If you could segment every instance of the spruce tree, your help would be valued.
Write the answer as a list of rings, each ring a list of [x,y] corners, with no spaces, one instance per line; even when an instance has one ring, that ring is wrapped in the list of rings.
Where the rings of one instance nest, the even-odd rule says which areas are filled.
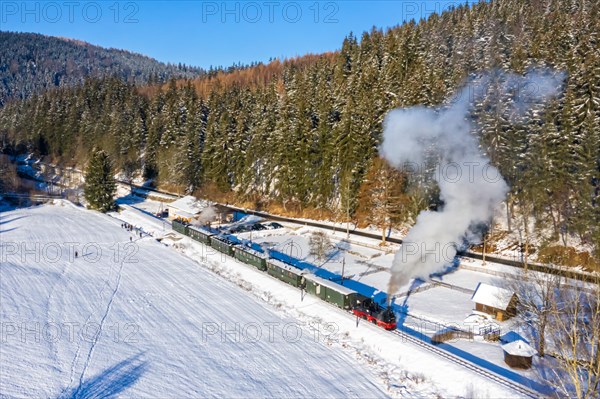
[[[85,177],[84,194],[90,208],[104,213],[114,209],[115,204],[113,198],[116,190],[116,186],[113,174],[112,163],[107,153],[102,150],[95,149],[86,169]]]

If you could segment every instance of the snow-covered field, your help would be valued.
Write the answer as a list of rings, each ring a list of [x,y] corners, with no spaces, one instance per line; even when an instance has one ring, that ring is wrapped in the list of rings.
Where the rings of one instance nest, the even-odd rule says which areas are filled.
[[[0,394],[10,397],[93,397],[112,394],[124,397],[377,397],[515,397],[515,392],[369,324],[356,324],[354,318],[310,296],[301,298],[298,290],[177,234],[145,211],[156,205],[151,202],[127,204],[121,212],[108,217],[63,203],[1,213],[2,264],[0,270],[2,345],[0,349]],[[150,236],[140,238],[120,227],[122,221],[139,226],[163,240],[163,245]],[[72,258],[76,248],[80,257]]]
[[[282,229],[256,231],[234,234],[239,238],[256,242],[273,249],[312,263],[328,271],[341,275],[343,269],[345,278],[351,278],[379,290],[386,291],[390,277],[389,271],[397,246],[378,247],[378,240],[362,237],[357,242],[354,235],[347,241],[345,232],[332,232],[313,227],[308,227],[301,224],[283,223],[286,227]],[[464,290],[463,292],[445,287],[435,287],[428,283],[419,287],[422,291],[414,292],[412,282],[399,289],[395,303],[402,306],[409,316],[406,323],[418,326],[419,331],[430,337],[450,326],[479,332],[479,327],[465,321],[474,309],[474,304],[471,300],[472,293],[480,282],[501,286],[508,284],[507,276],[517,276],[518,269],[489,263],[483,266],[480,261],[465,260],[464,265],[467,269],[460,267],[433,279]],[[462,340],[453,345],[477,356],[477,361],[489,362],[493,363],[493,367],[508,375],[519,375],[536,381],[535,373],[510,369],[504,361],[500,342],[483,344],[478,340],[483,338],[478,336],[475,340]],[[128,203],[120,216],[135,223],[145,223],[156,233],[161,234],[160,221],[139,212],[153,213],[158,204],[150,200],[141,201],[132,197],[121,198],[121,203]],[[321,231],[327,234],[333,247],[325,259],[317,259],[310,252],[309,238],[314,231]],[[532,339],[527,331],[522,330],[520,320],[514,319],[507,322],[496,322],[502,334],[516,330],[522,336]],[[173,243],[185,252],[197,244],[191,239]],[[206,253],[196,253],[192,250],[192,256],[205,257]],[[254,216],[247,223],[256,222]],[[254,277],[248,277],[247,281],[254,281]],[[410,291],[410,297],[404,297]]]
[[[238,287],[198,266],[195,262],[148,237],[129,243],[130,233],[120,227],[120,220],[63,204],[8,211],[1,215],[2,263],[0,269],[0,289],[2,336],[0,351],[0,394],[9,397],[106,397],[112,395],[133,397],[386,397],[384,386],[368,368],[350,357],[348,353],[329,346],[304,326]]]

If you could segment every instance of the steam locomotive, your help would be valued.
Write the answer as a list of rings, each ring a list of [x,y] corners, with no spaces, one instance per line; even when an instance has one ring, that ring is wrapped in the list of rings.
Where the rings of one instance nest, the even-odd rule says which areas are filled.
[[[388,307],[383,307],[369,298],[365,298],[361,301],[357,301],[357,304],[353,307],[352,312],[356,316],[373,323],[387,330],[394,330],[397,326],[396,317],[392,310]]]

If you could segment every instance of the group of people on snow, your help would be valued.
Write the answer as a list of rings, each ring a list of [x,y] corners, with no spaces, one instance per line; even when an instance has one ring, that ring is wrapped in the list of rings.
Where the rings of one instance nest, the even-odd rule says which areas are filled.
[[[143,230],[140,228],[127,223],[122,223],[121,226],[121,228],[123,228],[130,232],[136,231],[136,234],[139,235],[139,239],[143,237]],[[132,242],[133,238],[134,237],[130,236],[130,242]]]

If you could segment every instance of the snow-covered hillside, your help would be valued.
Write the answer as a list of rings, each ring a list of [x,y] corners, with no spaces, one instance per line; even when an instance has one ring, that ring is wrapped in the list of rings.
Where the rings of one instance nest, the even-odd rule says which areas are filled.
[[[2,343],[0,347],[0,395],[11,397],[104,397],[115,395],[130,397],[381,397],[387,396],[375,375],[345,352],[327,345],[307,328],[256,299],[240,288],[201,268],[198,264],[149,237],[134,237],[113,218],[76,208],[66,203],[6,212],[1,215],[0,230],[2,245],[0,276]]]

